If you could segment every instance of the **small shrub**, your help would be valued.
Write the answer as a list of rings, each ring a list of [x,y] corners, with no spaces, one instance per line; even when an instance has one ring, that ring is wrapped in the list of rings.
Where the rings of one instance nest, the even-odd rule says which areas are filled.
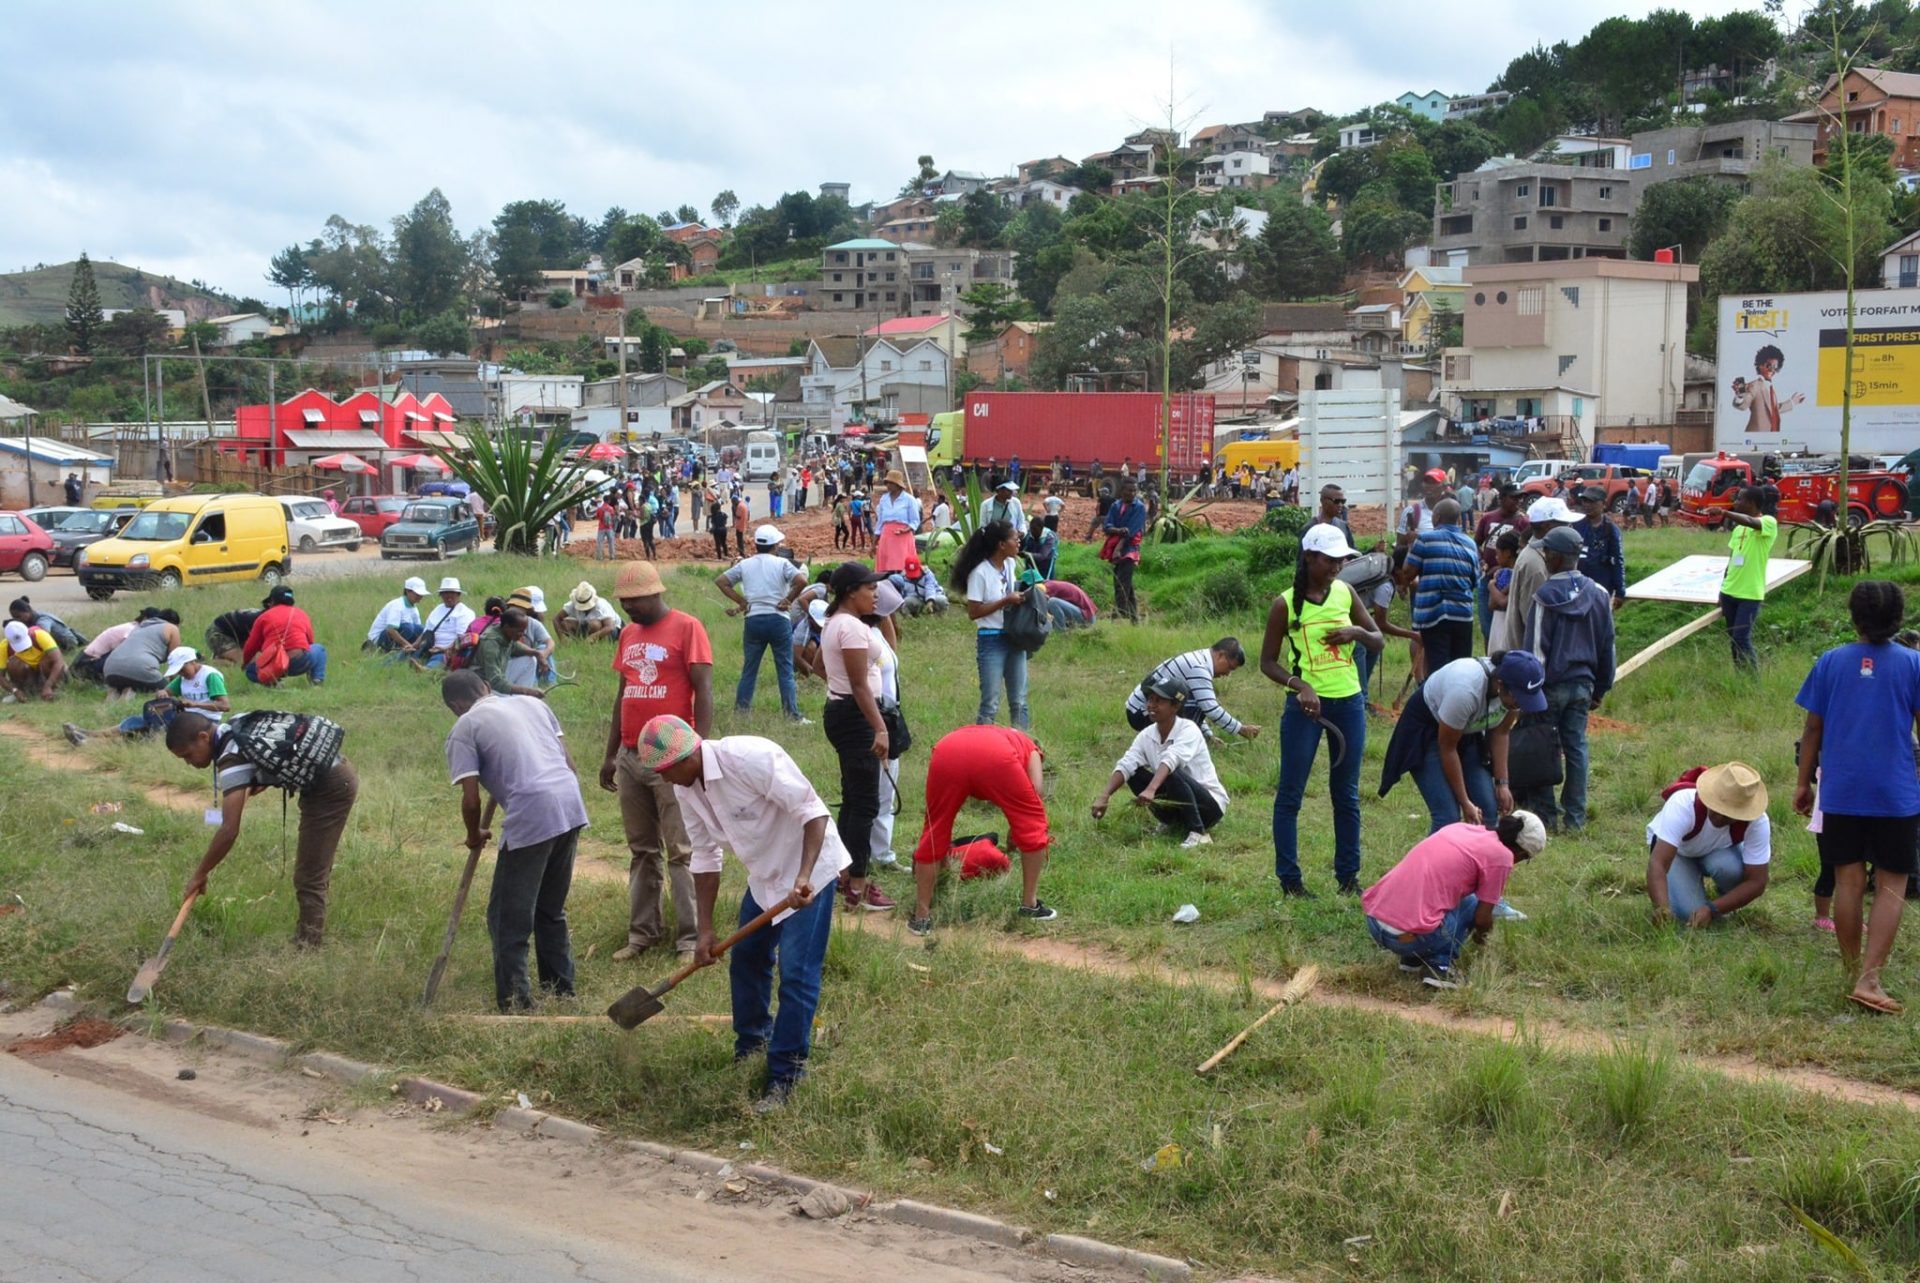
[[[1299,506],[1282,505],[1268,510],[1256,525],[1259,530],[1281,534],[1292,535],[1297,543],[1298,537],[1314,523],[1313,510]]]
[[[1472,1126],[1496,1133],[1525,1125],[1532,1117],[1534,1102],[1525,1049],[1514,1042],[1490,1044],[1462,1065],[1438,1099],[1443,1120],[1454,1126]]]
[[[1211,615],[1235,614],[1250,609],[1255,600],[1253,584],[1243,570],[1222,568],[1209,573],[1201,582],[1196,605],[1201,613]]]
[[[1255,579],[1277,574],[1291,578],[1299,552],[1299,544],[1296,536],[1268,531],[1260,527],[1251,527],[1239,537],[1244,546],[1248,573]]]
[[[547,298],[547,306],[552,309],[563,309],[570,306],[574,300],[574,296],[571,290],[556,288],[550,292]]]
[[[1660,1113],[1671,1076],[1671,1059],[1666,1049],[1616,1045],[1595,1060],[1599,1091],[1598,1096],[1609,1132],[1623,1142],[1631,1142],[1645,1133]]]
[[[1316,1119],[1325,1132],[1331,1135],[1364,1131],[1374,1126],[1383,1113],[1380,1087],[1383,1077],[1383,1062],[1377,1058],[1369,1063],[1349,1068],[1346,1072],[1337,1072],[1329,1078],[1316,1111]]]

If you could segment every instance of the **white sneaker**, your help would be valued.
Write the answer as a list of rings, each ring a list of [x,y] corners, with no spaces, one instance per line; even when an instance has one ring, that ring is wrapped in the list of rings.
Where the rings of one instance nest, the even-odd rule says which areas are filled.
[[[1180,845],[1182,849],[1189,849],[1212,844],[1212,837],[1204,831],[1195,831],[1189,833]]]
[[[1523,922],[1528,920],[1528,916],[1503,900],[1496,903],[1493,909],[1494,919],[1517,922]]]

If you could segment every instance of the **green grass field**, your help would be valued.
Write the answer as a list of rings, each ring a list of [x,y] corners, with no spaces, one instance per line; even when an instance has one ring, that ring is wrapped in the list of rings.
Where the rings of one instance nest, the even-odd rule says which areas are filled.
[[[1209,1276],[1244,1271],[1313,1279],[1801,1279],[1849,1273],[1796,1222],[1796,1205],[1859,1251],[1871,1275],[1899,1279],[1919,1266],[1920,1122],[1906,1110],[1868,1108],[1702,1070],[1690,1056],[1733,1056],[1920,1089],[1912,1019],[1870,1020],[1848,1008],[1832,939],[1809,930],[1813,844],[1787,808],[1797,686],[1818,650],[1845,638],[1845,580],[1785,589],[1761,616],[1762,675],[1731,673],[1722,632],[1711,628],[1628,679],[1603,711],[1631,728],[1594,735],[1593,826],[1517,871],[1509,895],[1533,920],[1499,928],[1459,994],[1410,986],[1366,939],[1357,902],[1332,897],[1330,810],[1311,790],[1301,840],[1313,902],[1281,902],[1272,874],[1270,823],[1279,694],[1250,667],[1223,683],[1226,705],[1268,732],[1216,756],[1233,803],[1212,847],[1184,853],[1128,807],[1095,824],[1086,810],[1130,736],[1119,709],[1129,687],[1158,659],[1232,632],[1254,652],[1276,568],[1249,537],[1150,549],[1141,580],[1152,621],[1057,637],[1033,661],[1034,730],[1047,750],[1055,849],[1041,892],[1063,915],[1043,928],[1017,921],[1011,881],[944,887],[931,941],[844,921],[830,954],[811,1078],[788,1114],[756,1121],[725,1030],[659,1018],[643,1027],[474,1025],[420,1014],[416,997],[443,928],[463,853],[440,746],[449,722],[433,680],[361,658],[357,639],[395,585],[379,578],[298,585],[335,659],[326,689],[238,690],[238,704],[319,710],[345,723],[363,792],[336,870],[329,947],[313,957],[291,951],[292,906],[274,797],[256,799],[242,845],[215,876],[154,999],[159,1008],[401,1065],[495,1094],[521,1092],[617,1130],[728,1150],[750,1138],[768,1160],[814,1174],[1193,1257]],[[68,982],[108,1009],[163,932],[206,835],[198,815],[149,803],[142,785],[209,786],[153,743],[66,749],[57,723],[105,724],[119,713],[90,691],[5,713],[88,771],[50,771],[17,752],[0,756],[0,895],[26,907],[0,919],[0,975],[29,995]],[[1776,876],[1758,906],[1689,937],[1649,921],[1641,830],[1662,786],[1685,766],[1738,756],[1763,769],[1774,789]],[[585,773],[592,827],[571,907],[585,1014],[672,961],[607,962],[625,936],[624,856],[615,801],[592,786],[611,696],[608,649],[564,644],[560,667],[584,679],[553,697]],[[1330,1005],[1296,1007],[1205,1080],[1191,1068],[1266,1007],[1251,986],[1315,961],[1328,991],[1598,1034],[1609,1054],[1576,1054]],[[970,720],[976,696],[969,625],[956,613],[904,624],[905,689],[914,733],[895,848],[912,850],[927,750],[942,731]],[[740,644],[706,567],[669,575],[670,602],[704,618],[715,640],[717,728],[781,738],[831,802],[838,774],[821,730],[781,725],[770,671],[749,717],[730,712]],[[1412,785],[1374,798],[1387,725],[1374,722],[1366,751],[1363,880],[1378,877],[1426,828]],[[1038,964],[995,946],[1026,936],[1055,939],[1128,960],[1220,973],[1239,985],[1180,985]],[[448,1013],[490,1010],[489,957],[476,899],[439,1006]],[[558,601],[582,565],[478,558],[458,568],[475,600],[535,579]],[[1631,533],[1632,575],[1723,542],[1696,531]],[[1633,604],[1619,617],[1623,657],[1693,616],[1694,607]],[[259,592],[219,588],[182,596],[188,634]],[[725,1011],[724,980],[706,974],[675,992],[671,1013]],[[1069,548],[1062,569],[1108,600],[1090,550]],[[1895,995],[1920,1000],[1910,949],[1898,949],[1887,978]],[[1140,1164],[1169,1142],[1183,1147],[1185,1166],[1148,1172]],[[1404,651],[1391,651],[1383,676],[1391,695],[1408,671]],[[1189,900],[1203,913],[1190,927],[1169,920]],[[904,899],[908,877],[881,873],[882,885]]]

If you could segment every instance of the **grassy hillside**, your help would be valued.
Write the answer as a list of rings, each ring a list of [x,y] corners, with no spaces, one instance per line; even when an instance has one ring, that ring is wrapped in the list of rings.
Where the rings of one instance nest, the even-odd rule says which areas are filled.
[[[184,309],[194,318],[224,314],[231,309],[231,300],[212,290],[111,262],[95,261],[93,266],[103,308],[151,307]],[[67,263],[0,275],[0,326],[57,322],[63,319],[75,264]]]

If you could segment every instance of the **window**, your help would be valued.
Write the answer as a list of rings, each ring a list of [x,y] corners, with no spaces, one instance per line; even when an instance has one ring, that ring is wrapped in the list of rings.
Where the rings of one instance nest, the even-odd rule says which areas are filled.
[[[1517,185],[1516,192],[1516,196],[1520,198],[1525,198],[1529,196],[1531,190],[1529,184],[1524,183]]]
[[[887,301],[892,302],[897,301],[897,291],[887,291],[885,296]]]
[[[225,513],[213,513],[204,518],[193,533],[192,543],[218,543],[226,541]]]
[[[880,369],[883,373],[893,371],[893,362],[884,358],[880,363]]]
[[[1500,291],[1496,293],[1495,300],[1497,305],[1504,306],[1508,301],[1509,297],[1506,291]]]
[[[1610,232],[1612,229],[1612,218],[1601,217],[1597,221],[1597,227],[1600,232]]]
[[[1549,224],[1550,229],[1555,230],[1563,229],[1564,225],[1564,218],[1559,215],[1550,215]]]
[[[27,534],[24,524],[19,518],[8,515],[0,515],[0,535],[13,535],[18,536]]]
[[[933,362],[930,360],[921,360],[918,365],[919,370],[925,372],[930,372],[933,368]]]
[[[1902,119],[1896,116],[1893,120],[1892,125],[1892,132],[1898,134],[1902,132],[1903,127],[1903,123]]]
[[[892,271],[885,272],[885,280],[888,282],[893,282],[896,278],[896,274]]]
[[[1517,216],[1513,218],[1513,230],[1519,231],[1528,229],[1528,218],[1525,216]]]
[[[1537,316],[1543,314],[1545,291],[1543,287],[1529,287],[1518,290],[1516,296],[1516,311],[1519,316]]]
[[[833,293],[832,298],[835,303],[839,303],[844,301],[843,294],[838,292]]]
[[[835,282],[842,282],[843,276],[841,273],[837,272],[833,274],[832,279]]]
[[[1542,207],[1551,207],[1557,203],[1557,189],[1548,185],[1542,185],[1539,192],[1538,203]]]
[[[1612,187],[1609,185],[1602,185],[1597,190],[1597,198],[1601,200],[1610,200],[1612,197]]]

